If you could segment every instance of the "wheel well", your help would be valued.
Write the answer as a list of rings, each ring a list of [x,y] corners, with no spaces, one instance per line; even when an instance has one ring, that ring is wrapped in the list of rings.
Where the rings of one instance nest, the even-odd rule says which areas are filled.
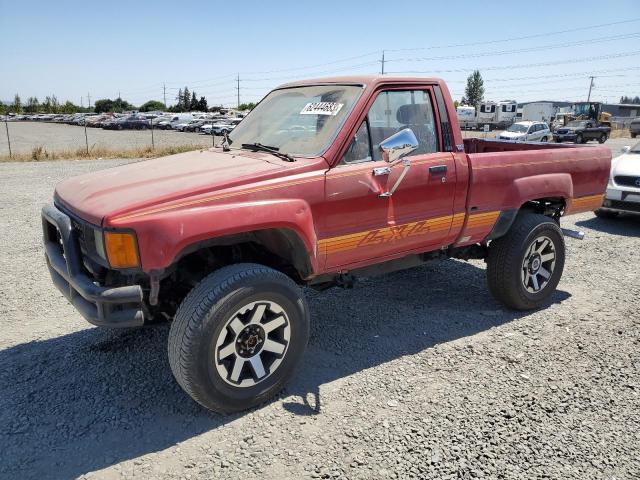
[[[549,198],[543,198],[527,201],[520,207],[519,211],[538,213],[547,216],[552,217],[557,223],[562,215],[563,215],[566,205],[565,199],[561,197],[553,197]]]
[[[190,245],[179,254],[176,261],[163,273],[160,288],[158,309],[170,316],[174,314],[178,306],[187,293],[206,276],[219,268],[236,263],[258,263],[282,272],[301,285],[314,272],[304,243],[297,233],[289,229],[265,229],[206,240]]]

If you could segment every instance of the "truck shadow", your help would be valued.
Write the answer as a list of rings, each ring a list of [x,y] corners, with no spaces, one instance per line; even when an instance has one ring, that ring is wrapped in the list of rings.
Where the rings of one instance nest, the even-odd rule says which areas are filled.
[[[602,219],[598,217],[594,217],[590,219],[576,222],[576,226],[587,228],[601,232],[619,236],[632,237],[640,237],[640,214],[630,214],[622,214],[615,218],[609,219]]]
[[[243,415],[222,416],[208,412],[193,402],[173,381],[166,356],[168,325],[137,330],[113,331],[92,328],[49,340],[26,343],[0,351],[0,448],[2,452],[0,478],[71,478],[166,448],[235,420]],[[434,263],[418,268],[360,282],[351,290],[333,289],[324,293],[308,292],[313,318],[312,334],[305,360],[294,380],[275,402],[283,402],[283,408],[300,415],[321,414],[320,385],[410,354],[516,320],[528,313],[505,311],[489,296],[485,285],[484,270],[471,264],[451,261]],[[569,297],[569,293],[557,291],[552,301],[560,302]]]

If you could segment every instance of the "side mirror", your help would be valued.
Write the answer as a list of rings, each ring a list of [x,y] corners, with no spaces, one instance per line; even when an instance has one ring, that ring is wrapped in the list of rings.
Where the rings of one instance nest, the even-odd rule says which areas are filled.
[[[404,157],[417,149],[419,145],[416,137],[411,129],[406,128],[389,137],[380,143],[379,147],[382,152],[382,159],[392,166],[398,163]],[[403,180],[411,165],[410,159],[405,159],[403,170],[391,189],[379,194],[379,198],[388,198],[392,196]],[[390,167],[385,167],[380,171],[376,171],[379,169],[374,169],[374,175],[384,174],[388,174],[392,171]]]
[[[625,146],[621,148],[621,153],[624,154],[628,153],[631,149],[631,147],[629,146]]]
[[[409,127],[398,132],[384,140],[380,143],[379,147],[382,153],[382,159],[391,164],[395,164],[405,156],[416,150],[419,145],[418,141],[414,133]]]

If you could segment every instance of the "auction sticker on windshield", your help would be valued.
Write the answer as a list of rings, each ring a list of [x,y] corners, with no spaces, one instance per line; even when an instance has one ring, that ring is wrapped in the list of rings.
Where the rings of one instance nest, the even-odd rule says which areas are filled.
[[[300,114],[303,115],[324,115],[335,116],[345,104],[333,102],[313,102],[311,103],[307,103],[301,111]]]

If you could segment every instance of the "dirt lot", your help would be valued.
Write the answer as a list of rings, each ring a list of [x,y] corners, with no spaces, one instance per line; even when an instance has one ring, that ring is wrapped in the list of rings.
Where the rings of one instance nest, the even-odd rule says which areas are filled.
[[[85,140],[84,127],[80,126],[61,124],[20,121],[8,123],[12,150],[14,154],[31,152],[34,148],[42,146],[49,151],[75,150],[86,146]],[[87,136],[89,148],[106,148],[112,150],[134,149],[151,146],[151,130],[129,130],[125,131],[105,130],[98,128],[87,128]],[[210,147],[212,143],[212,137],[189,132],[179,132],[171,130],[154,130],[154,139],[156,148],[171,146],[193,145]],[[3,124],[0,133],[0,156],[9,154],[5,128]]]
[[[73,174],[114,166],[118,161],[0,164],[0,313],[3,325],[0,346],[0,478],[174,478],[178,479],[215,478],[338,478],[361,479],[416,478],[463,479],[482,478],[625,479],[640,478],[640,285],[638,281],[640,218],[625,217],[605,222],[588,213],[567,219],[563,225],[586,231],[584,242],[569,239],[566,271],[550,308],[528,313],[506,311],[487,295],[483,262],[442,262],[358,283],[353,290],[309,291],[313,330],[305,361],[295,379],[279,398],[250,412],[226,417],[206,412],[181,391],[172,378],[166,356],[167,325],[137,330],[111,331],[90,327],[53,287],[43,261],[39,208],[50,200],[54,183]]]

